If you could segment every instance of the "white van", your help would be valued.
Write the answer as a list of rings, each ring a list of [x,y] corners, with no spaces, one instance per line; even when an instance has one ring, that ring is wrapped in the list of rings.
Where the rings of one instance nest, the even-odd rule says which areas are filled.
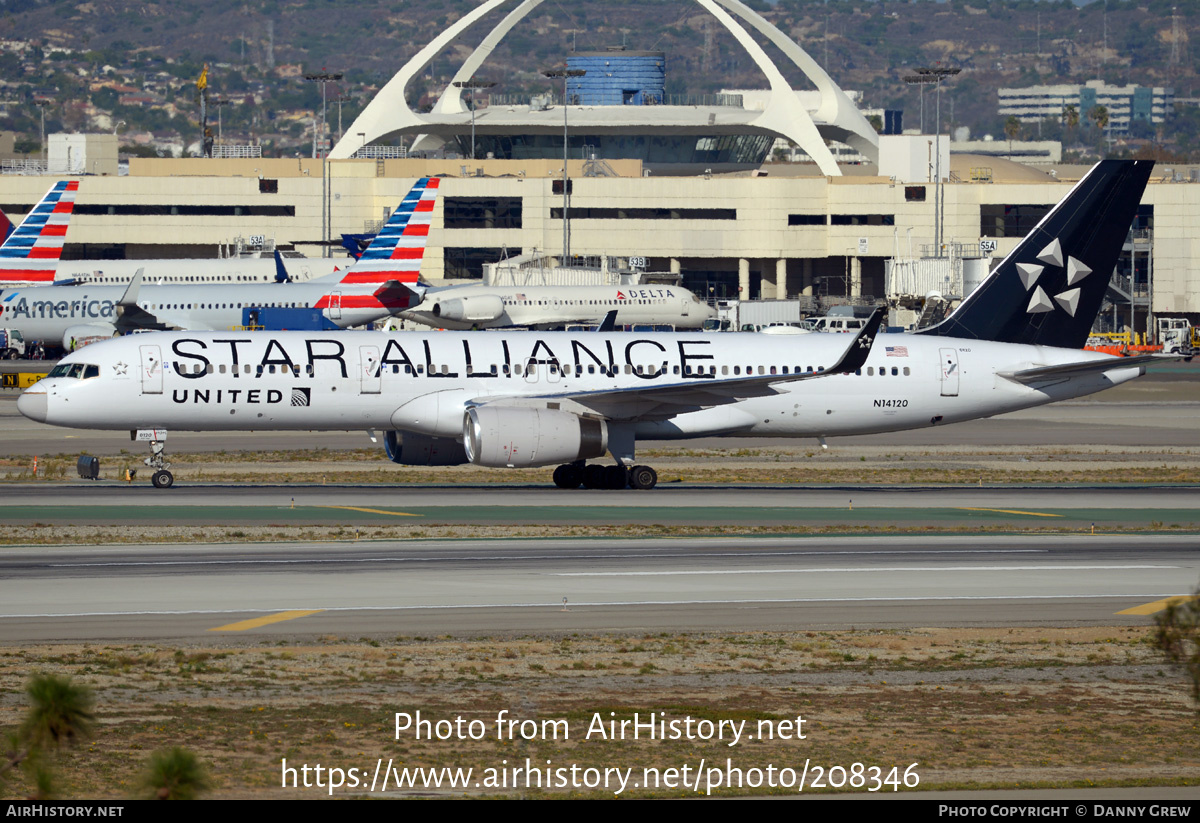
[[[865,327],[868,319],[845,316],[824,316],[816,320],[814,331],[821,332],[844,333],[857,333]]]

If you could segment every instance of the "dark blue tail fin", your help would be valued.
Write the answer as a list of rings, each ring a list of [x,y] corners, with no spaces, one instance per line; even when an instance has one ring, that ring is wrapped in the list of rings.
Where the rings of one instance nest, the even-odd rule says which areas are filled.
[[[1153,167],[1153,161],[1104,160],[1097,164],[1043,219],[952,314],[936,326],[920,330],[919,334],[1082,349],[1101,306],[1112,274]]]

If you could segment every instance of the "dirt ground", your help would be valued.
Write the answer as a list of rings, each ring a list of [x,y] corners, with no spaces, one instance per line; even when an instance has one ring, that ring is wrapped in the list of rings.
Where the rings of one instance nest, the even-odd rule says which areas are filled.
[[[753,769],[803,769],[850,790],[849,776],[877,777],[882,792],[905,791],[904,776],[919,789],[1200,785],[1199,715],[1180,672],[1167,665],[1151,645],[1149,627],[1074,627],[724,633],[495,636],[469,639],[418,637],[267,639],[180,646],[147,643],[30,645],[0,650],[0,727],[14,728],[24,714],[26,678],[37,671],[69,675],[94,689],[98,722],[94,736],[56,758],[65,796],[119,799],[130,795],[147,758],[155,749],[182,744],[196,752],[211,770],[216,798],[329,797],[328,789],[281,788],[287,764],[361,769],[364,787],[378,763],[396,768],[470,767],[477,782],[488,768],[505,770],[529,761],[537,768],[632,768],[635,782],[649,769],[734,767],[750,782]],[[775,740],[629,739],[602,739],[593,723],[634,719],[634,713],[680,724],[744,720],[752,734],[762,723],[791,733]],[[504,787],[388,789],[389,795],[614,796],[615,787],[530,789],[513,777]],[[416,740],[412,731],[396,732],[396,713],[417,713],[429,721],[478,721],[482,739]],[[539,732],[530,739],[497,739],[496,718],[506,709],[508,719],[566,721],[567,740]],[[692,796],[696,788],[631,786],[621,796]],[[795,793],[796,789],[742,786],[713,791],[722,796]],[[363,786],[334,789],[334,797],[365,795]],[[22,797],[29,787],[17,782],[1,792]]]

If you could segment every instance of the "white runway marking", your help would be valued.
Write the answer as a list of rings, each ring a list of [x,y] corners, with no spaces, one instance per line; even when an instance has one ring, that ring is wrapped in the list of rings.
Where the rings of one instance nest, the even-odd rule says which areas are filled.
[[[720,575],[806,573],[898,572],[995,571],[1038,571],[1061,570],[1082,571],[1148,569],[1173,569],[1179,566],[1157,565],[1102,565],[1098,566],[1064,565],[1031,565],[1027,566],[968,566],[920,567],[858,567],[779,569],[705,570],[626,572],[574,572],[552,573],[553,576],[568,577],[628,577],[653,576]]]

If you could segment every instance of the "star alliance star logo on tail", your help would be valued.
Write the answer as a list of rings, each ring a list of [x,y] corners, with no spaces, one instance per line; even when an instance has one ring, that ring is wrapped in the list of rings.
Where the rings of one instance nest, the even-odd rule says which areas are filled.
[[[1026,311],[1030,314],[1054,311],[1054,301],[1059,304],[1063,310],[1073,317],[1077,309],[1081,290],[1075,287],[1055,295],[1052,302],[1041,286],[1034,286],[1046,266],[1034,264],[1017,263],[1018,275],[1025,289],[1033,291]],[[1043,263],[1057,267],[1064,267],[1061,245],[1057,237],[1039,253],[1037,259]],[[1093,270],[1073,257],[1068,256],[1066,264],[1068,286],[1073,286],[1083,280]]]

